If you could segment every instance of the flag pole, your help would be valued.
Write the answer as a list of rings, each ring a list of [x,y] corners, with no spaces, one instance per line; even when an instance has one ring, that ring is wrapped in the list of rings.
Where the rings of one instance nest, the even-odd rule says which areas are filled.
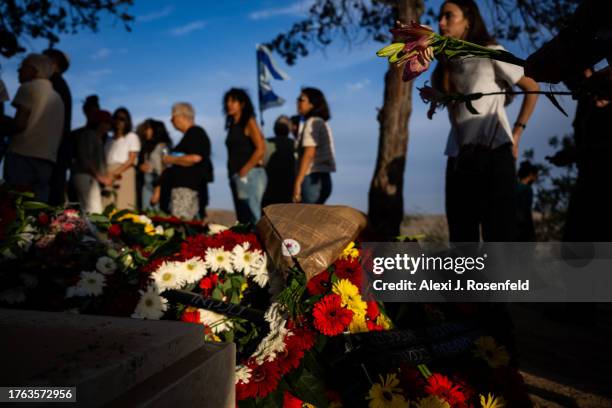
[[[260,116],[260,122],[262,133],[263,131],[264,121],[263,117],[262,102],[262,96],[261,83],[260,79],[262,74],[258,56],[259,49],[259,45],[256,45],[256,55],[257,73],[258,95],[258,104]]]

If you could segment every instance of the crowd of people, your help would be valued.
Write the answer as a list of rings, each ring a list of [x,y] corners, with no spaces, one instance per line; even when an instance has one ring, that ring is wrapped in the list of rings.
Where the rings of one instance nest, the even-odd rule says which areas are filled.
[[[205,219],[208,202],[208,185],[214,178],[210,140],[205,130],[196,124],[196,112],[189,102],[176,102],[171,109],[171,124],[183,135],[175,146],[162,120],[150,118],[135,127],[128,108],[120,107],[111,112],[101,108],[98,95],[89,95],[81,106],[87,123],[79,129],[71,129],[72,99],[69,88],[62,75],[69,67],[69,58],[59,50],[50,49],[41,54],[28,54],[19,67],[20,86],[12,102],[16,112],[12,118],[2,113],[1,132],[9,137],[4,154],[4,179],[9,185],[28,188],[33,191],[36,200],[54,205],[78,202],[83,210],[89,213],[101,213],[109,204],[121,209],[159,210],[184,219]],[[297,100],[297,114],[293,117],[279,116],[274,126],[274,137],[266,140],[257,124],[253,105],[247,91],[233,87],[222,97],[226,121],[229,183],[238,221],[242,223],[256,223],[262,215],[262,205],[296,202],[324,204],[332,192],[331,173],[335,171],[334,137],[329,126],[330,112],[324,93],[314,88],[303,88]],[[4,104],[10,99],[2,82],[0,92]]]
[[[62,76],[69,66],[68,58],[59,50],[51,49],[41,54],[28,54],[19,67],[20,86],[11,102],[17,112],[10,118],[2,113],[2,134],[11,135],[4,161],[4,179],[11,185],[29,185],[38,200],[56,205],[77,200],[86,212],[100,213],[109,203],[121,208],[157,209],[185,219],[205,218],[208,201],[208,184],[214,180],[210,141],[206,132],[197,122],[194,107],[185,101],[176,103],[171,107],[172,126],[183,134],[175,147],[162,120],[148,119],[134,128],[129,110],[121,106],[112,113],[101,108],[97,96],[89,96],[83,104],[86,126],[71,130],[72,101],[69,88]],[[520,66],[483,58],[457,58],[439,61],[432,75],[432,87],[447,93],[498,93],[516,86],[525,92],[518,114],[512,126],[505,111],[509,95],[493,95],[473,101],[477,115],[464,104],[447,106],[451,127],[446,148],[446,212],[451,242],[535,240],[531,209],[533,198],[531,186],[537,177],[537,169],[524,162],[516,172],[520,141],[536,104],[539,86]],[[229,182],[237,218],[240,223],[256,223],[261,216],[263,206],[276,203],[325,203],[333,190],[331,174],[336,171],[334,139],[328,122],[331,116],[325,96],[318,88],[302,88],[296,103],[296,116],[279,116],[274,125],[274,137],[266,140],[256,121],[253,104],[245,89],[232,88],[223,95]],[[584,239],[584,229],[576,214],[596,195],[593,181],[605,176],[611,143],[593,124],[609,117],[611,105],[606,101],[583,95],[579,100],[575,133],[578,149],[579,182],[570,207],[569,230],[574,239]],[[489,33],[474,0],[449,0],[442,4],[438,20],[440,34],[500,50],[504,48]],[[597,89],[610,87],[610,68],[594,73],[591,67],[574,67],[571,73],[582,72],[578,79],[563,71],[543,69],[564,46],[569,53],[584,52],[577,42],[554,40],[527,60],[526,72],[537,80],[564,81],[572,89],[579,88],[587,78],[604,79]],[[598,15],[588,10],[602,5],[588,0],[578,10],[576,18],[587,19]],[[594,55],[591,62],[608,57],[606,47],[596,46],[590,52]],[[574,30],[584,37],[599,38],[588,27]],[[7,102],[10,98],[0,82],[0,102]],[[573,64],[588,61],[584,57],[571,60]]]

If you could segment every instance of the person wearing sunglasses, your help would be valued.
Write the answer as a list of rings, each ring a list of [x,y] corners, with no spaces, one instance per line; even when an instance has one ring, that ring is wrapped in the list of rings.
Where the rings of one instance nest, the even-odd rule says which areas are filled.
[[[318,88],[303,88],[300,95],[297,99],[297,112],[306,119],[296,141],[299,162],[293,192],[293,201],[299,203],[324,204],[331,194],[332,188],[331,173],[336,171],[334,144],[332,133],[328,123],[331,115],[324,95]]]

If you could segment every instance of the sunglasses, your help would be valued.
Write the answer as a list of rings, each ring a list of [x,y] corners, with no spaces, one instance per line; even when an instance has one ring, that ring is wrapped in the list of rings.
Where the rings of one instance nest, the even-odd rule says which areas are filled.
[[[307,102],[307,98],[303,97],[299,97],[295,100],[298,102]]]

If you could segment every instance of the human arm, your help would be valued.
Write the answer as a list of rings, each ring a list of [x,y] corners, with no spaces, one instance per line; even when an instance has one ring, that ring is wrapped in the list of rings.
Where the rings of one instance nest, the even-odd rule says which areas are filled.
[[[178,157],[180,156],[163,155],[162,161],[164,165],[178,165],[184,167],[190,167],[202,161],[202,156],[197,154],[188,154]]]
[[[138,152],[136,151],[130,151],[129,154],[127,161],[121,164],[121,166],[114,170],[112,173],[115,178],[119,178],[120,175],[127,170],[133,166],[137,161]]]
[[[293,197],[293,202],[301,202],[301,186],[304,179],[314,159],[316,152],[316,146],[307,146],[303,148],[303,153],[300,159],[298,167],[298,171],[294,182]]]
[[[246,136],[250,138],[254,145],[255,149],[253,153],[247,162],[243,166],[239,171],[239,177],[246,177],[249,171],[256,166],[261,162],[264,156],[265,152],[265,142],[262,134],[254,118],[250,118],[247,124],[245,131]]]
[[[538,96],[537,94],[525,94],[519,112],[519,114],[513,126],[513,157],[518,160],[519,143],[528,121],[534,111]],[[539,91],[539,85],[531,78],[524,76],[523,75],[516,84],[522,91],[531,92]]]

